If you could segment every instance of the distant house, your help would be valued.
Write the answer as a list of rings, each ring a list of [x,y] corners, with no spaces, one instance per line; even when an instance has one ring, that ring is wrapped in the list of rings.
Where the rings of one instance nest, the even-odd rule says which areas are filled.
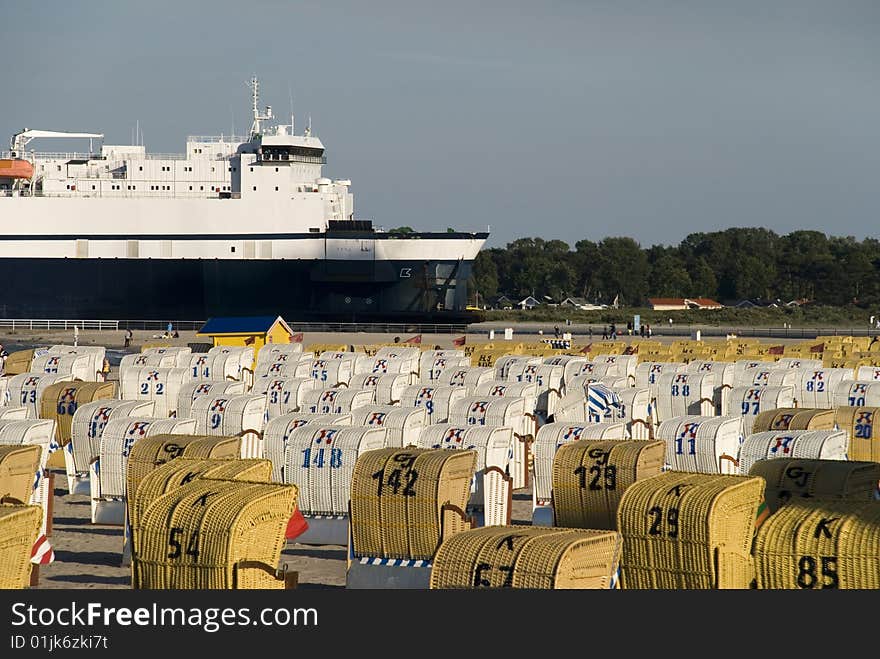
[[[498,297],[491,300],[490,305],[492,308],[499,309],[513,309],[514,303],[511,299],[504,295]]]
[[[604,308],[606,307],[603,305],[596,305],[588,302],[585,298],[577,297],[568,297],[559,303],[559,307],[571,307],[583,310],[596,310]]]
[[[736,304],[735,303],[735,308],[755,308],[760,306],[754,302],[750,300],[746,299],[747,300],[742,300]]]
[[[705,309],[721,309],[725,307],[716,301],[706,298],[648,298],[648,302],[652,309],[656,311],[698,310]]]
[[[522,300],[517,303],[521,309],[532,309],[538,306],[540,306],[541,302],[532,296],[528,296]]]

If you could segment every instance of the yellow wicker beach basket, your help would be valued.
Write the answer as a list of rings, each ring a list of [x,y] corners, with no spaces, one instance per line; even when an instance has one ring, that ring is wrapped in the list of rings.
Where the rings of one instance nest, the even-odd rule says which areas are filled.
[[[797,499],[779,509],[758,529],[754,551],[757,588],[763,589],[880,589],[880,561],[877,556],[880,545],[880,502],[835,500]]]
[[[135,589],[284,589],[285,581],[277,572],[287,526],[296,506],[297,486],[288,485],[205,479],[198,479],[156,499],[143,514],[138,552],[132,555],[132,584]]]
[[[568,529],[546,527],[492,526],[463,532],[446,539],[438,549],[432,566],[430,584],[431,589],[506,588],[550,589],[606,589],[612,587],[620,556],[621,538],[619,532],[606,530]]]
[[[158,467],[177,457],[212,459],[221,459],[225,460],[239,458],[240,454],[240,438],[234,437],[169,434],[162,434],[143,438],[132,446],[126,471],[126,489],[129,502],[136,500],[138,487],[144,477]]]
[[[761,460],[754,462],[748,475],[763,477],[766,481],[765,498],[770,512],[774,512],[782,506],[798,498],[839,499],[868,501],[874,499],[880,482],[880,463],[864,461],[854,461],[811,459],[782,459]],[[880,547],[878,547],[878,557],[880,557]]]
[[[132,534],[132,550],[136,552],[141,519],[145,511],[154,500],[196,479],[207,478],[236,481],[269,482],[271,471],[271,461],[264,459],[196,459],[181,457],[157,467],[143,476],[137,485],[133,494],[130,490],[127,499],[127,511]]]
[[[5,375],[12,376],[30,372],[31,367],[36,349],[27,349],[10,352],[5,363]]]
[[[759,413],[756,417],[752,429],[752,433],[762,432],[774,430],[833,430],[836,424],[835,411],[830,409],[792,408],[778,408]]]
[[[35,476],[41,465],[42,449],[41,445],[0,445],[0,499],[7,497],[22,502],[28,502],[34,490]]]
[[[56,440],[62,447],[71,441],[71,430],[73,415],[80,405],[102,399],[115,399],[117,395],[116,382],[88,382],[75,381],[71,382],[61,382],[47,386],[42,395],[40,411],[40,418],[47,419],[52,419],[56,421]]]
[[[839,428],[846,431],[849,437],[848,456],[851,460],[880,462],[880,426],[878,432],[874,432],[874,426],[876,421],[880,420],[880,407],[838,407],[836,411],[836,421]]]
[[[751,554],[758,510],[762,506],[765,481],[760,477],[679,472],[668,472],[638,481],[626,490],[618,508],[618,529],[624,538],[621,562],[621,587],[627,589],[741,589],[750,588],[754,572]]]
[[[580,440],[560,446],[553,459],[552,488],[553,504],[556,526],[568,528],[616,530],[618,505],[625,490],[637,480],[660,474],[664,463],[666,444],[662,441],[614,441]]]
[[[31,551],[40,531],[43,515],[42,508],[38,505],[22,505],[0,504],[0,589],[24,589],[29,587],[31,579]]]
[[[415,449],[410,447],[381,449],[365,452],[359,456],[353,474],[351,490],[351,534],[353,555],[386,558],[432,559],[442,539],[471,527],[464,514],[477,462],[477,452],[472,450]]]

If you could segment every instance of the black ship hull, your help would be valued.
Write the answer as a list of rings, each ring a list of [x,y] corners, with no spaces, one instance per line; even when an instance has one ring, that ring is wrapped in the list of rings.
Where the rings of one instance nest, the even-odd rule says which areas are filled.
[[[280,315],[289,321],[462,323],[476,320],[467,309],[467,287],[472,261],[369,261],[266,259],[5,258],[0,261],[0,318],[43,319],[147,320],[202,320],[218,316]]]

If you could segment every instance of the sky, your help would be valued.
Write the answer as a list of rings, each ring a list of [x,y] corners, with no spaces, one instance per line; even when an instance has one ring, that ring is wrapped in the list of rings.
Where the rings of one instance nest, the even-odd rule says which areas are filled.
[[[676,244],[691,233],[745,226],[769,228],[781,234],[805,228],[862,239],[880,234],[880,2],[836,0],[628,0],[439,2],[214,0],[210,2],[47,0],[6,3],[0,31],[1,136],[5,141],[21,128],[105,133],[106,144],[127,144],[139,124],[148,152],[183,152],[187,135],[243,133],[250,127],[250,92],[245,83],[254,73],[261,81],[261,103],[285,119],[293,108],[299,133],[308,118],[327,149],[326,176],[352,179],[356,216],[387,228],[407,225],[419,230],[491,230],[486,247],[502,246],[522,236],[575,242],[630,235],[643,245]],[[32,141],[37,150],[55,150],[57,142]]]

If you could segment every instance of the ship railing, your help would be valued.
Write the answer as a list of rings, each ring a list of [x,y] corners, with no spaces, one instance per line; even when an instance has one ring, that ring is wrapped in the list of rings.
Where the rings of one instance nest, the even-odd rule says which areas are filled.
[[[280,154],[279,157],[269,157],[268,155],[264,154],[255,161],[258,163],[265,163],[267,164],[291,162],[309,164],[318,164],[322,165],[327,164],[327,160],[326,156],[308,156],[296,155]]]
[[[29,151],[19,152],[15,156],[12,151],[0,151],[0,158],[8,159],[9,158],[23,158],[29,160],[37,159],[42,160],[104,160],[105,158],[99,154],[91,153],[69,152],[33,152]]]
[[[232,144],[241,143],[245,143],[249,141],[250,137],[231,135],[216,135],[212,136],[189,136],[186,138],[186,142],[212,143],[227,143]]]

